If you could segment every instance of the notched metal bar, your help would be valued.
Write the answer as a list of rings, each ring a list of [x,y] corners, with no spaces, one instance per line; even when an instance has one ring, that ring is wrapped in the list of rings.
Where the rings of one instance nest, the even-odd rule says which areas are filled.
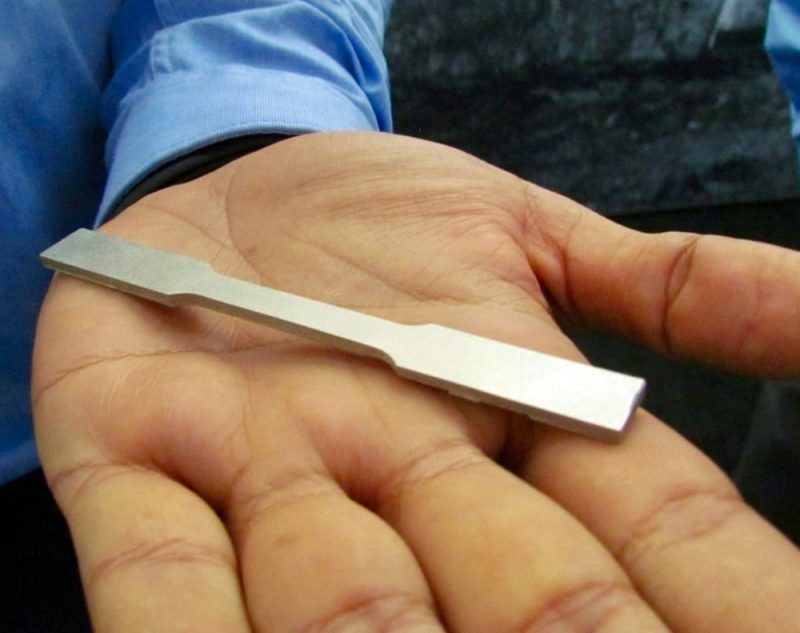
[[[643,379],[567,360],[434,324],[407,325],[221,275],[207,263],[82,228],[40,254],[45,267],[166,305],[196,305],[267,325],[357,354],[378,358],[392,365],[400,376],[470,399],[521,413],[541,422],[608,441],[618,440],[644,395],[645,383]]]

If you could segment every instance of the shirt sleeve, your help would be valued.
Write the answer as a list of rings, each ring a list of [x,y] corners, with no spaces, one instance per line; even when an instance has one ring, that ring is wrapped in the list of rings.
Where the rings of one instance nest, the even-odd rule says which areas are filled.
[[[392,131],[388,73],[382,50],[384,30],[392,0],[218,0],[210,3],[193,0],[127,0],[112,27],[113,76],[103,96],[103,119],[109,131],[106,153],[109,175],[97,222],[101,221],[120,199],[147,174],[182,155],[213,143],[247,134],[291,134],[348,129]]]
[[[790,99],[792,116],[792,133],[796,142],[800,142],[800,0],[772,0],[769,11],[766,39],[766,47],[772,61],[775,70]]]

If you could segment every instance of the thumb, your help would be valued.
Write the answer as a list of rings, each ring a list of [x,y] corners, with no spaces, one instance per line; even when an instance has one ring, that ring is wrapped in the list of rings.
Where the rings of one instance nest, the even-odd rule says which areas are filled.
[[[727,369],[775,377],[800,377],[800,252],[761,243],[709,235],[679,233],[647,234],[627,229],[559,195],[530,185],[526,214],[526,248],[534,272],[559,309],[569,317],[595,327],[621,334],[663,353],[717,364]]]

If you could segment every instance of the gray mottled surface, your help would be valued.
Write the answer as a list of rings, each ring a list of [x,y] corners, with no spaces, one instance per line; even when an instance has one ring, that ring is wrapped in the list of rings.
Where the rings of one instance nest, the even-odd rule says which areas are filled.
[[[605,0],[599,3],[580,0],[469,0],[426,2],[422,0],[396,0],[386,52],[398,64],[403,75],[413,79],[446,81],[479,81],[488,74],[527,79],[535,68],[554,68],[584,70],[617,69],[621,66],[693,60],[703,51],[723,5],[721,0],[690,2],[675,0]]]
[[[468,0],[430,3],[419,0],[397,0],[387,40],[387,53],[392,71],[397,131],[454,145],[609,214],[793,197],[797,193],[794,150],[789,134],[788,107],[761,46],[765,0],[752,0],[746,7],[736,0],[707,2],[618,0],[594,3],[577,0]]]

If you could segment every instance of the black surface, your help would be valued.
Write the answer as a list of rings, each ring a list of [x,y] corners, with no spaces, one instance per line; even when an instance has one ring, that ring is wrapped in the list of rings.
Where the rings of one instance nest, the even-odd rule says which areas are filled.
[[[778,382],[767,383],[756,406],[756,415],[734,476],[745,499],[757,506],[762,514],[800,545],[800,462],[800,383]]]
[[[2,577],[0,588],[0,631],[10,633],[83,633],[91,630],[85,608],[75,559],[66,525],[47,488],[42,473],[38,471],[0,488],[0,515],[3,525],[0,547],[0,570]]]

